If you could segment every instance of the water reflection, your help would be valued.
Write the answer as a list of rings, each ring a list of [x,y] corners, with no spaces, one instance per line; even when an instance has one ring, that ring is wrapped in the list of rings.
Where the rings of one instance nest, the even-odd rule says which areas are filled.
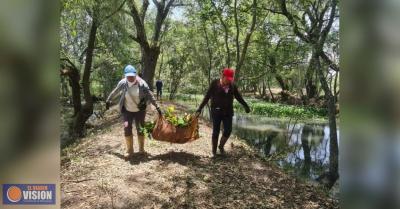
[[[245,139],[248,143],[255,147],[262,155],[275,161],[280,167],[293,172],[298,175],[315,179],[323,173],[328,170],[329,162],[329,127],[327,123],[315,122],[306,122],[294,123],[294,121],[283,120],[254,116],[243,116],[239,115],[234,117],[233,121],[234,127],[234,133],[241,138]]]

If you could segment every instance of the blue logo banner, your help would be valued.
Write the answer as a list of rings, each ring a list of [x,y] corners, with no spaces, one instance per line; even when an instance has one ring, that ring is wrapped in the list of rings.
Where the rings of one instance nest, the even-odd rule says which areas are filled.
[[[56,188],[55,184],[3,184],[3,204],[16,205],[42,205],[55,204],[56,200]]]

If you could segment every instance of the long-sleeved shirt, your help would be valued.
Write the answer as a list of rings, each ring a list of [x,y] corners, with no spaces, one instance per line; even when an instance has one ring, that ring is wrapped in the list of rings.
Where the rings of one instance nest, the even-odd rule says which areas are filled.
[[[136,112],[140,111],[138,104],[140,103],[139,92],[139,86],[137,82],[136,83],[130,86],[128,82],[128,88],[125,94],[125,100],[124,105],[127,111],[132,112]]]
[[[222,111],[223,114],[228,115],[234,115],[233,104],[233,99],[236,98],[236,100],[246,108],[248,108],[248,106],[241,95],[236,85],[234,84],[229,85],[229,88],[227,92],[226,91],[221,84],[219,79],[216,79],[212,81],[204,98],[198,109],[200,112],[211,98],[211,109],[214,110],[218,110]]]
[[[129,88],[128,82],[126,78],[122,78],[124,79],[120,80],[117,86],[110,94],[106,100],[112,102],[110,101],[114,100],[117,95],[120,95],[119,104],[119,109],[122,113],[122,108],[125,104],[125,95]],[[158,104],[157,104],[153,94],[149,88],[146,82],[138,76],[136,78],[138,83],[139,91],[139,100],[145,99],[147,105],[147,102],[151,102],[156,108],[158,108]]]

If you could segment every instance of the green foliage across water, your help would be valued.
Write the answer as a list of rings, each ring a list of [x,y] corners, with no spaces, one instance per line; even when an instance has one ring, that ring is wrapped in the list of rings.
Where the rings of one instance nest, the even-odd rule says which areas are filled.
[[[285,105],[287,104],[271,103],[262,101],[255,99],[245,98],[246,102],[248,103],[251,108],[251,113],[249,114],[260,115],[269,117],[284,118],[309,119],[327,119],[327,109],[323,108],[318,108],[305,106]],[[177,102],[184,104],[194,111],[196,110],[204,95],[189,95],[177,94],[176,99]],[[244,109],[241,104],[234,100],[234,108],[235,112],[240,113],[245,113]]]
[[[327,118],[327,110],[322,108],[309,107],[305,106],[297,106],[281,104],[261,102],[252,101],[248,101],[248,103],[251,108],[251,114],[262,115],[270,117],[289,118],[307,119],[322,118]],[[244,113],[244,110],[239,103],[235,102],[234,104],[234,108],[236,112]]]

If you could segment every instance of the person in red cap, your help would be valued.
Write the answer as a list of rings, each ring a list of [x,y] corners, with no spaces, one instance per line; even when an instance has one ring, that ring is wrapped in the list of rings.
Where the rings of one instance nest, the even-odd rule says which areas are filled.
[[[213,124],[212,143],[212,154],[215,158],[217,150],[217,145],[221,154],[225,154],[224,146],[228,139],[231,133],[232,129],[232,118],[234,114],[233,105],[233,99],[236,98],[238,102],[242,104],[245,109],[246,113],[250,113],[250,108],[244,100],[239,91],[237,87],[234,83],[235,70],[228,68],[223,69],[221,74],[221,78],[213,80],[210,85],[206,94],[202,102],[196,112],[197,115],[199,115],[206,104],[211,98],[211,116]],[[221,123],[223,123],[223,133],[220,142],[219,147],[218,145],[218,141]]]

